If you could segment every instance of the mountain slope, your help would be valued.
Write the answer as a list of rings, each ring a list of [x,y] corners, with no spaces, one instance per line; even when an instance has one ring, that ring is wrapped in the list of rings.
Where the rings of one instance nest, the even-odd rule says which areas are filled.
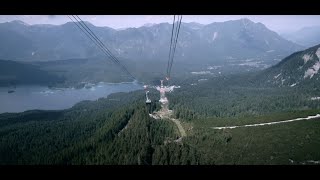
[[[64,81],[64,78],[63,78],[50,74],[46,71],[41,70],[36,66],[28,64],[13,61],[1,60],[0,61],[0,86],[20,85],[23,84],[42,84],[48,85]]]
[[[278,86],[292,86],[290,87],[298,86],[302,86],[311,85],[318,86],[319,82],[320,72],[319,74],[320,64],[320,45],[318,45],[307,49],[303,51],[296,52],[282,60],[280,63],[261,72],[256,78],[260,83],[264,83],[271,84]]]

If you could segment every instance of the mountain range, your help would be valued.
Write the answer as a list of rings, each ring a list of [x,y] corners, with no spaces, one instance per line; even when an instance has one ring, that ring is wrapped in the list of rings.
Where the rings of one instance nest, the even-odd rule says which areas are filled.
[[[269,64],[274,64],[284,57],[304,47],[283,38],[275,32],[269,29],[261,23],[255,23],[248,19],[241,19],[224,22],[216,22],[208,25],[204,25],[197,23],[182,23],[179,36],[175,57],[176,61],[205,62],[234,61],[252,58],[265,62]],[[13,21],[0,24],[0,59],[14,60],[19,61],[45,61],[78,58],[87,58],[99,56],[103,56],[102,52],[80,31],[74,23],[70,22],[60,25],[48,25],[44,24],[34,25],[29,25],[21,21]],[[166,61],[168,57],[172,25],[168,23],[150,24],[137,28],[130,28],[119,30],[107,27],[98,27],[88,22],[85,22],[92,30],[109,48],[116,57],[137,60],[153,60]]]

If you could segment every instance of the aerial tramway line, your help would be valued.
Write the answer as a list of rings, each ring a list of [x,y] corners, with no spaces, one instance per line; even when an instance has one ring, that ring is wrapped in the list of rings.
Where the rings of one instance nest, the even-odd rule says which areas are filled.
[[[173,23],[172,27],[170,43],[169,55],[166,72],[165,79],[166,81],[167,79],[167,85],[171,77],[171,73],[173,62],[175,52],[181,24],[182,19],[182,15],[176,17],[176,15],[174,15]],[[162,85],[154,87],[160,92],[160,98],[159,102],[161,103],[162,109],[164,111],[169,111],[169,102],[165,95],[166,92],[170,92],[173,91],[173,88],[178,88],[175,86],[164,86],[163,83],[164,80],[160,80]],[[146,105],[147,105],[149,109],[149,113],[150,113],[151,105],[151,101],[148,97],[148,92],[149,92],[147,88],[148,86],[145,85],[144,87],[146,94]]]
[[[128,70],[111,52],[107,47],[95,34],[85,23],[79,16],[75,15],[70,15],[72,16],[68,16],[77,27],[106,55],[110,60],[121,68],[121,70],[125,72],[132,80],[136,81],[136,79]],[[175,52],[181,24],[182,16],[183,15],[174,15],[173,23],[172,27],[170,43],[169,55],[166,72],[165,78],[169,83],[169,81],[171,77],[171,73],[173,62]],[[175,86],[164,86],[163,84],[163,80],[159,80],[161,81],[161,85],[154,88],[157,89],[160,93],[160,100],[158,100],[162,103],[163,107],[167,108],[168,106],[168,101],[166,97],[165,96],[165,92],[171,92]],[[144,85],[144,88],[146,96],[146,103],[148,107],[149,105],[149,112],[151,108],[151,101],[148,96],[149,91],[147,85]]]

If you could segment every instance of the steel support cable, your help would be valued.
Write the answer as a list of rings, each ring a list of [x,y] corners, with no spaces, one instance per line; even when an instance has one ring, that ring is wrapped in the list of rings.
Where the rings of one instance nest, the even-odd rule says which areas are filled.
[[[95,43],[103,52],[104,53],[108,56],[109,56],[111,55],[107,52],[106,51],[92,36],[84,27],[79,21],[75,18],[77,22],[81,25],[81,27],[68,16],[78,27],[80,30],[81,28],[81,31]],[[118,62],[114,60],[114,59],[109,57],[112,61],[114,61],[114,63],[118,64]]]
[[[101,41],[100,40],[93,32],[84,22],[80,17],[76,15],[76,17],[80,20],[76,20],[80,23],[84,25],[82,26],[85,26],[88,31],[87,30],[88,34],[90,31],[90,33],[96,40],[100,45],[101,43],[101,47],[102,45],[108,53],[113,59],[119,63],[120,63],[118,59],[114,56],[113,55],[110,50],[106,47],[104,43]],[[76,19],[74,16],[73,17]]]
[[[167,70],[166,73],[167,71],[166,77],[169,78],[170,78],[169,72],[172,56],[175,39],[177,32],[177,30],[178,16],[176,21],[176,15],[174,15],[174,18],[172,26],[172,31],[170,45],[169,57],[168,62]],[[168,78],[167,80],[169,80]]]
[[[174,14],[173,25],[171,35],[170,48],[169,52],[169,56],[167,66],[167,76],[168,74],[169,65],[171,57],[172,45],[173,35],[174,37],[173,33],[174,35],[174,28],[175,20],[175,16]]]
[[[80,24],[80,25],[84,26],[86,27],[84,27],[89,34],[100,44],[112,59],[116,62],[117,62],[117,64],[121,66],[121,67],[124,71],[132,77],[130,78],[136,79],[127,69],[125,66],[120,63],[120,62],[111,52],[106,46],[95,34],[84,22],[80,17],[76,15],[77,19],[73,16]]]
[[[173,24],[173,28],[172,41],[170,49],[171,47],[171,49],[169,53],[168,65],[167,70],[167,75],[166,73],[167,78],[171,78],[169,76],[169,71],[172,57],[173,49],[176,35],[177,31],[177,22],[175,19]],[[176,16],[175,14],[174,18],[174,20]]]
[[[170,79],[171,72],[171,68],[174,55],[174,49],[175,45],[178,32],[178,27],[179,17],[176,19],[178,19],[176,23],[177,24],[175,30],[173,38],[173,42],[171,54],[169,61],[169,66],[167,71],[168,71],[167,75]]]
[[[110,56],[104,49],[100,44],[98,44],[96,40],[94,40],[92,36],[87,34],[89,32],[86,32],[85,28],[84,30],[82,25],[80,26],[79,27],[78,23],[81,24],[77,21],[76,23],[71,17],[68,16],[76,25],[92,42],[100,48],[105,55]],[[112,58],[108,57],[115,63],[118,63],[116,62],[115,62]]]
[[[175,35],[173,50],[170,61],[168,73],[168,77],[170,77],[172,67],[174,55],[175,53],[177,42],[179,35],[180,28],[182,19],[182,16],[180,16],[180,21],[178,16],[178,22],[179,20],[178,24],[178,28],[176,32],[177,32]]]
[[[125,72],[126,70],[126,72],[131,78],[136,79],[120,62],[111,55],[113,54],[111,54],[105,49],[103,45],[101,45],[91,33],[84,27],[86,25],[84,24],[83,24],[77,19],[73,16],[73,17],[81,26],[81,27],[69,16],[68,16],[76,25],[87,37],[89,37],[90,40],[94,42],[94,44],[96,44],[103,52],[106,55],[116,64],[118,64]]]
[[[170,68],[169,72],[171,73],[172,66],[173,62],[173,60],[175,53],[176,48],[179,35],[180,28],[181,24],[182,16],[180,16],[179,27],[178,25],[178,30],[175,41],[173,53],[171,61]]]

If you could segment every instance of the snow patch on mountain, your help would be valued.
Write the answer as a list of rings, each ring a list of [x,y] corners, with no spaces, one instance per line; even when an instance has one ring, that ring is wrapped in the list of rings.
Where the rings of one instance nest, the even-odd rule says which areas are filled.
[[[312,60],[312,55],[306,54],[304,54],[302,58],[303,58],[304,62],[304,64],[308,62],[310,60]]]
[[[317,62],[310,68],[305,72],[304,78],[306,78],[310,76],[310,80],[315,74],[317,74],[320,68],[320,62],[319,61]]]
[[[317,53],[315,53],[318,58],[319,61],[320,59],[320,47],[319,47],[316,52]]]
[[[213,42],[218,36],[218,32],[214,32],[212,40]]]
[[[277,79],[281,74],[280,72],[278,75],[274,76],[274,79]]]
[[[291,84],[290,87],[292,87],[296,86],[297,83],[293,83],[295,84]]]

